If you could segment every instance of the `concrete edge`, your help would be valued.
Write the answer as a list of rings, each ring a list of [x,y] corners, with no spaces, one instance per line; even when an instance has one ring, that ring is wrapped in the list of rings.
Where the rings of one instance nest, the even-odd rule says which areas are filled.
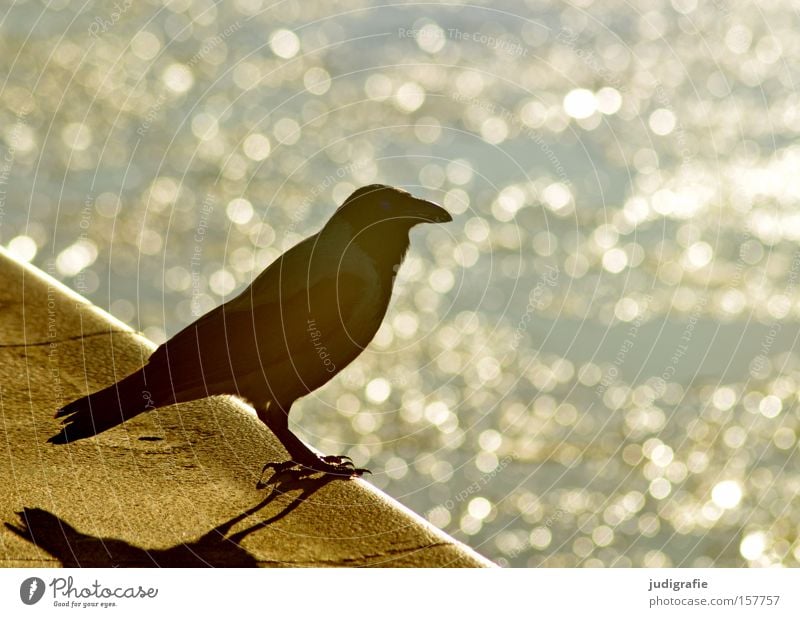
[[[152,351],[158,346],[141,333],[94,304],[89,300],[54,277],[31,263],[20,260],[0,244],[0,255],[20,266],[23,272],[23,291],[24,289],[24,276],[29,275],[91,311],[100,319],[110,324],[114,330],[134,335],[137,341]],[[499,566],[469,546],[451,536],[428,521],[419,514],[396,500],[378,488],[363,479],[358,478],[351,481],[409,519],[411,523],[461,552],[468,558],[473,560],[483,567],[498,568]],[[255,410],[243,400],[230,396],[229,401],[251,415],[256,415]],[[0,559],[0,562],[20,563],[20,559]],[[41,563],[49,560],[32,560]]]

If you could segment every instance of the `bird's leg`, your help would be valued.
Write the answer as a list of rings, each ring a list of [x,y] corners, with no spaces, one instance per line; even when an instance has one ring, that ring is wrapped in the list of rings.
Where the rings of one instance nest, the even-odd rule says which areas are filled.
[[[365,473],[370,473],[368,469],[356,468],[350,458],[346,456],[319,456],[307,446],[295,435],[288,429],[288,414],[282,410],[267,409],[266,423],[288,452],[290,457],[295,464],[310,470],[338,476],[353,477],[359,477]]]
[[[360,476],[369,470],[355,467],[351,459],[345,456],[319,456],[309,448],[286,427],[284,429],[272,430],[287,450],[292,460],[301,466],[312,470],[339,476]]]

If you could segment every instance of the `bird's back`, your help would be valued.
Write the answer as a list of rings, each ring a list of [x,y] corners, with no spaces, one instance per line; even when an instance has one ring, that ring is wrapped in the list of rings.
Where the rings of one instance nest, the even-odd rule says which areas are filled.
[[[145,370],[161,377],[157,395],[178,402],[220,393],[239,394],[259,406],[267,399],[284,406],[324,384],[359,355],[375,335],[385,314],[391,294],[373,261],[348,239],[346,229],[329,229],[306,239],[279,257],[236,297],[214,309],[161,345],[151,357]]]

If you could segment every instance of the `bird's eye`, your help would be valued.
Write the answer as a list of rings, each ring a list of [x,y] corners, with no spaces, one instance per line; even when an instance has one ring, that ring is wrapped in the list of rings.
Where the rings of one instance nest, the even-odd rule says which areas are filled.
[[[391,204],[390,202],[385,200],[380,203],[380,205],[383,210],[389,210],[391,206]]]

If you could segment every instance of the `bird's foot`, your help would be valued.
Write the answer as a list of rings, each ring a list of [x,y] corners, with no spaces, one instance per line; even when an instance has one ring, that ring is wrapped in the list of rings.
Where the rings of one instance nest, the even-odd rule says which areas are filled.
[[[365,473],[371,473],[369,469],[356,467],[350,457],[342,455],[330,455],[328,456],[318,457],[314,460],[300,463],[301,467],[331,475],[341,477],[360,477]]]
[[[352,459],[348,456],[344,455],[329,455],[320,457],[323,462],[332,464],[337,465],[345,465],[354,466]]]
[[[333,455],[328,456],[309,458],[302,461],[285,461],[281,463],[267,463],[262,470],[262,475],[269,469],[274,470],[270,482],[280,478],[285,474],[309,476],[317,473],[321,473],[343,478],[361,477],[365,473],[372,473],[369,469],[356,467],[350,457]]]

